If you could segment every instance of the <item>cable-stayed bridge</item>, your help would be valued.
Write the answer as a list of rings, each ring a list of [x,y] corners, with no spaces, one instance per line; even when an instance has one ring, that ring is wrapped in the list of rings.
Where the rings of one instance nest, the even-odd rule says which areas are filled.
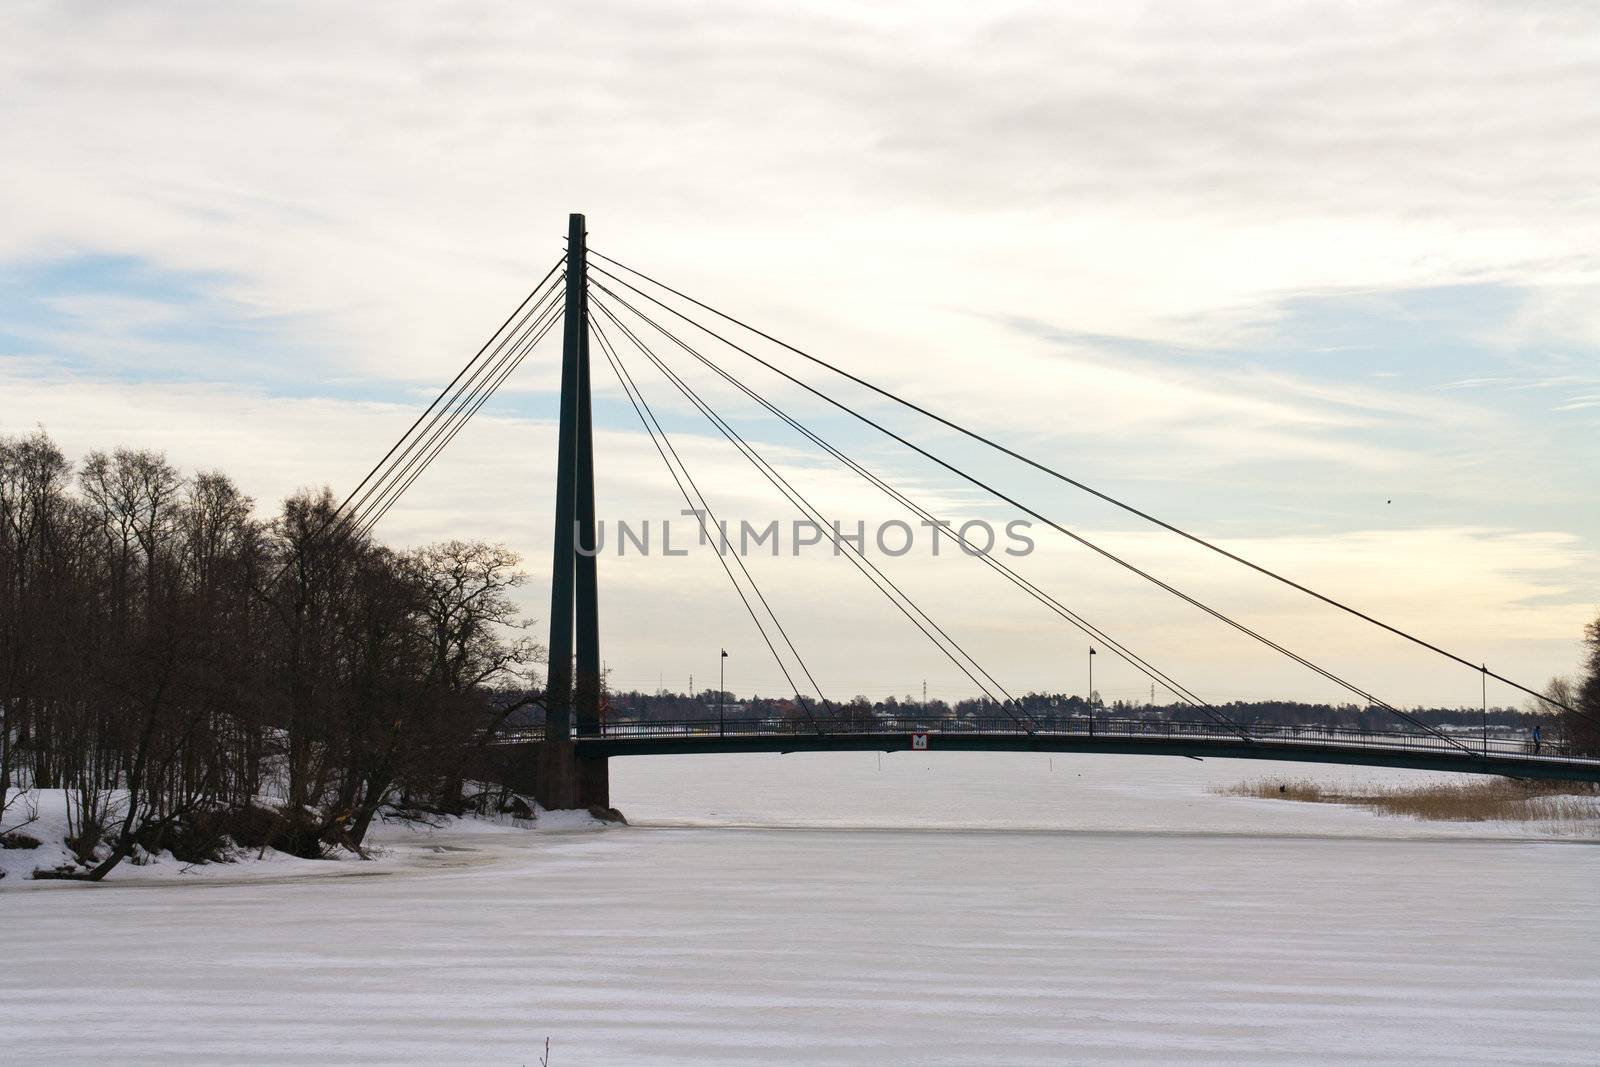
[[[1546,743],[1478,738],[1432,726],[1316,660],[1121,556],[835,394],[792,374],[770,358],[780,351],[1013,463],[1073,488],[1337,611],[1580,720],[1582,713],[1524,684],[1222,547],[794,345],[588,246],[584,216],[572,215],[565,254],[342,504],[337,528],[364,533],[378,522],[559,321],[562,325],[562,368],[549,650],[543,726],[502,737],[503,771],[548,808],[610,807],[607,758],[620,755],[901,749],[1134,753],[1352,764],[1600,782],[1600,761],[1555,738]],[[794,713],[781,718],[656,722],[616,721],[606,714],[602,684],[590,375],[591,347],[599,349],[744,609],[793,693]],[[1162,669],[962,534],[899,488],[769,399],[743,370],[731,371],[709,353],[745,360],[992,498],[1344,691],[1393,722],[1393,729],[1292,728],[1236,721]],[[739,393],[948,542],[954,554],[978,561],[1060,620],[1174,695],[1193,713],[1160,721],[1106,716],[1042,717],[1028,708],[880,567],[722,415],[680,370],[692,364]],[[832,702],[739,554],[720,550],[721,521],[632,371],[646,363],[806,519],[828,535],[836,551],[972,684],[994,713],[972,721],[864,718]]]

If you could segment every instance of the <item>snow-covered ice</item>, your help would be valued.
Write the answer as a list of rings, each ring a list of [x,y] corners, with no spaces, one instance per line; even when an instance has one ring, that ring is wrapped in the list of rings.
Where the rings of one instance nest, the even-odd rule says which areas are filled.
[[[96,886],[8,881],[0,891],[0,1062],[536,1064],[548,1035],[554,1064],[777,1063],[1593,1064],[1600,1059],[1599,850],[1589,840],[1546,839],[1537,827],[1419,823],[1349,809],[1208,795],[1206,787],[1274,773],[1338,782],[1379,777],[1377,772],[1137,757],[894,753],[794,755],[615,759],[613,797],[634,826],[560,831],[488,826],[414,837],[393,830],[383,862],[324,864],[336,875],[274,870],[189,880],[135,875]]]

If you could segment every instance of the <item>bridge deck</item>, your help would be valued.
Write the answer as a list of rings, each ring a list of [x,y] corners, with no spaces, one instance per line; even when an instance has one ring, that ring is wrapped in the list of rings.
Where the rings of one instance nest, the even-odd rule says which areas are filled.
[[[1233,758],[1388,767],[1600,782],[1600,758],[1564,754],[1547,745],[1536,753],[1529,741],[1479,736],[1250,725],[1243,735],[1219,723],[1083,718],[1043,724],[1029,730],[1008,719],[940,726],[909,721],[823,721],[816,725],[791,719],[608,723],[601,734],[576,738],[582,752],[600,756],[744,752],[859,751],[911,751],[923,736],[930,751],[1033,751],[1164,755],[1192,758]],[[541,734],[536,730],[516,734],[507,741],[535,741]]]

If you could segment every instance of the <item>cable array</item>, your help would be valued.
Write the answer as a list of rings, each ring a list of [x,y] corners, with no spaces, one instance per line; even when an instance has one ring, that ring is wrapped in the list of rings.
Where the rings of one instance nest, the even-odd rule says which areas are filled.
[[[720,534],[714,550],[721,566],[813,727],[820,729],[817,719],[805,701],[785,659],[779,652],[749,597],[729,566],[720,539],[721,528],[713,511],[683,461],[603,329],[591,318],[589,326],[602,351],[689,509],[699,517],[703,542],[711,544],[707,518]],[[741,559],[736,553],[733,558],[757,600],[825,708],[832,708],[807,665]]]
[[[681,378],[603,304],[596,302],[601,311],[664,376],[733,444],[780,493],[820,530],[832,532],[834,545],[886,598],[992,701],[998,703],[1014,721],[1027,727],[1011,709],[1019,705],[1013,696],[958,643],[854,545],[839,535],[839,528],[816,508]],[[1040,725],[1029,715],[1033,727]]]
[[[1464,745],[1359,686],[1115,554],[899,434],[847,404],[791,374],[652,293],[597,264],[594,269],[608,279],[811,394],[974,485],[1204,613],[1357,696],[1371,706],[1380,708],[1424,731],[1466,750]],[[605,254],[595,251],[593,255],[659,288],[936,421],[1001,450],[1005,454],[1055,475],[1059,474],[974,432],[793,346]],[[1376,620],[1370,620],[1492,678],[1501,676]],[[1555,706],[1566,707],[1521,684],[1501,679]],[[1315,594],[1335,606],[1347,607],[1330,598]],[[604,289],[614,299],[619,298],[614,290]],[[1068,484],[1082,485],[1060,475]]]
[[[1060,481],[1269,578],[1445,658],[1512,687],[1553,707],[1583,715],[1578,709],[1518,681],[1502,675],[1408,631],[1384,621],[1225,548],[1060,471],[829,362],[804,351],[733,316],[696,299],[628,265],[592,249],[589,253],[713,314],[881,396]]]
[[[904,507],[932,529],[936,539],[942,534],[959,544],[963,554],[980,561],[1091,638],[1099,642],[1151,680],[1167,688],[1186,703],[1249,740],[1245,730],[1179,682],[1157,668],[1104,631],[1089,622],[991,554],[978,549],[961,534],[938,521],[932,512],[920,505],[768,400],[746,383],[732,375],[601,282],[590,283],[714,373],[846,467]],[[595,303],[610,318],[616,315],[598,299]]]
[[[521,363],[560,317],[560,295],[564,290],[564,257],[556,262],[510,315],[416,419],[335,510],[329,522],[315,536],[340,541],[364,536],[379,522]]]

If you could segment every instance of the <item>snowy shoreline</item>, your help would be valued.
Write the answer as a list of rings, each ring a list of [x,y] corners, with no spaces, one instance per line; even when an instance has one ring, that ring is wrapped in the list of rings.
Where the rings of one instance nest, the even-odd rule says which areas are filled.
[[[970,834],[1153,838],[1257,838],[1264,842],[1320,839],[1499,844],[1600,844],[1592,825],[1531,821],[1428,821],[1375,813],[1352,804],[1301,803],[1261,797],[1220,795],[1215,790],[1259,773],[1259,766],[1234,761],[1151,763],[1140,757],[1107,760],[965,759],[942,754],[916,759],[754,757],[715,765],[730,773],[704,774],[693,758],[617,761],[618,792],[640,802],[634,829],[645,831],[845,832],[867,834]],[[336,849],[325,859],[306,859],[271,850],[238,849],[235,862],[186,863],[167,855],[140,854],[112,871],[100,885],[256,884],[434,872],[497,862],[507,851],[490,843],[511,847],[558,832],[591,832],[609,826],[586,811],[536,811],[534,820],[507,815],[434,818],[426,823],[390,818],[373,824],[368,859]],[[32,879],[32,870],[70,863],[64,794],[58,791],[29,791],[39,805],[38,819],[29,822],[15,794],[1,826],[41,839],[38,849],[0,849],[0,891],[82,884]],[[1371,789],[1392,781],[1429,782],[1457,777],[1416,773],[1373,777],[1326,769],[1320,778],[1341,790]],[[1033,805],[1016,805],[1017,789],[1036,793]],[[812,790],[831,799],[827,806],[813,803]],[[692,791],[663,787],[692,781]],[[931,773],[939,786],[918,780]],[[993,774],[1003,764],[1012,774]]]
[[[424,821],[391,817],[373,823],[366,858],[343,848],[329,847],[324,858],[302,858],[270,848],[233,848],[225,861],[189,862],[175,858],[169,850],[154,855],[140,848],[98,883],[34,878],[33,871],[77,866],[77,858],[67,843],[70,834],[64,790],[34,790],[12,795],[0,832],[39,841],[37,847],[0,847],[0,892],[26,886],[40,888],[93,885],[228,884],[384,875],[406,870],[445,866],[428,858],[451,853],[455,842],[481,839],[486,836],[599,830],[611,825],[584,811],[547,811],[536,807],[533,818],[513,816],[436,816]]]

